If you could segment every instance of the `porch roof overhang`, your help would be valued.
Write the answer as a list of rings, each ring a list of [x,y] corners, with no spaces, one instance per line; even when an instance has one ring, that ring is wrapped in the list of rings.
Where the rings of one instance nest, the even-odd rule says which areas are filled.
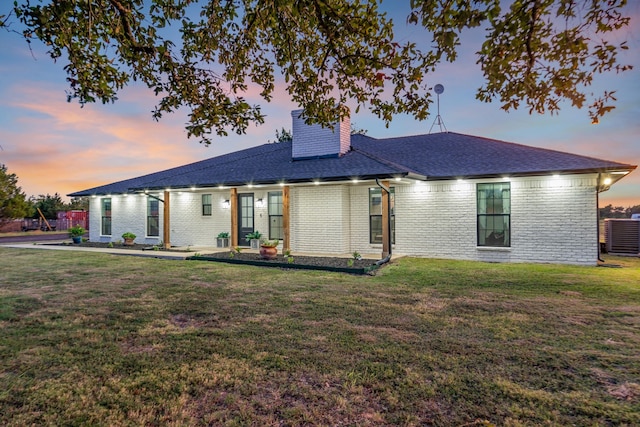
[[[332,183],[340,183],[351,184],[355,181],[360,182],[374,181],[377,179],[386,180],[384,179],[394,180],[403,179],[417,181],[426,181],[430,179],[424,175],[408,172],[402,172],[393,174],[346,176],[334,176],[318,178],[307,178],[272,180],[254,180],[250,182],[239,181],[235,182],[220,182],[202,183],[190,185],[184,185],[162,186],[155,185],[134,186],[120,189],[120,191],[96,191],[89,194],[84,192],[73,193],[69,196],[101,196],[123,194],[136,194],[155,193],[168,190],[173,191],[189,191],[210,189],[225,190],[232,188],[249,187],[304,185],[308,185]]]

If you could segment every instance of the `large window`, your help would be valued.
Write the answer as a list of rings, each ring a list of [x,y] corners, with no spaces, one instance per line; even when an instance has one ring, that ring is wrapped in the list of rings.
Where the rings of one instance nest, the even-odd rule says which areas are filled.
[[[477,216],[478,246],[510,247],[510,183],[488,183],[488,184],[477,184]]]
[[[282,191],[268,192],[268,204],[269,226],[269,239],[273,240],[277,239],[281,241],[284,237],[283,228],[283,216]]]
[[[212,195],[210,194],[203,194],[202,197],[202,215],[205,216],[211,216],[212,214]]]
[[[149,197],[147,201],[147,236],[159,236],[159,200]]]
[[[382,214],[382,190],[378,187],[369,189],[369,213],[370,243],[382,243],[382,223],[383,219]],[[391,228],[392,242],[395,243],[395,199],[394,188],[391,188],[390,199],[391,208],[390,212],[391,220]]]
[[[112,217],[111,198],[102,198],[101,201],[101,235],[108,236],[112,235]]]

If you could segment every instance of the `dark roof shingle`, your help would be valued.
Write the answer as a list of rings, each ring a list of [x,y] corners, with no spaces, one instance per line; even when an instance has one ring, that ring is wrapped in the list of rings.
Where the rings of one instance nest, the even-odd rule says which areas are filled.
[[[302,182],[314,180],[333,181],[357,178],[364,179],[375,177],[386,178],[396,176],[415,175],[433,179],[467,178],[506,175],[531,175],[555,172],[560,173],[635,169],[632,165],[479,137],[447,132],[441,133],[382,139],[377,139],[361,135],[353,135],[351,141],[352,150],[340,157],[299,160],[292,160],[290,143],[266,144],[170,169],[73,193],[68,196],[84,196],[96,194],[115,194],[148,189],[228,186],[285,182]]]

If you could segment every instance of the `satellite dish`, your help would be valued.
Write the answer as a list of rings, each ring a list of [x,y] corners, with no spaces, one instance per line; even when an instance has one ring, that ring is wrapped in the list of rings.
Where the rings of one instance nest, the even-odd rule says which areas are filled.
[[[434,87],[434,89],[435,93],[439,95],[443,93],[444,91],[444,86],[440,84],[436,84]]]

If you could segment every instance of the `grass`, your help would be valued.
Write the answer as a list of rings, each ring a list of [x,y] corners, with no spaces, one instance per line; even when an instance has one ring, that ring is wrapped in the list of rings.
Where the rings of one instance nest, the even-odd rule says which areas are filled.
[[[640,259],[607,257],[624,268],[575,267],[554,265],[498,264],[405,258],[394,262],[370,278],[333,273],[292,271],[212,263],[173,261],[97,254],[0,248],[0,424],[5,425],[336,425],[639,425],[640,417]]]

